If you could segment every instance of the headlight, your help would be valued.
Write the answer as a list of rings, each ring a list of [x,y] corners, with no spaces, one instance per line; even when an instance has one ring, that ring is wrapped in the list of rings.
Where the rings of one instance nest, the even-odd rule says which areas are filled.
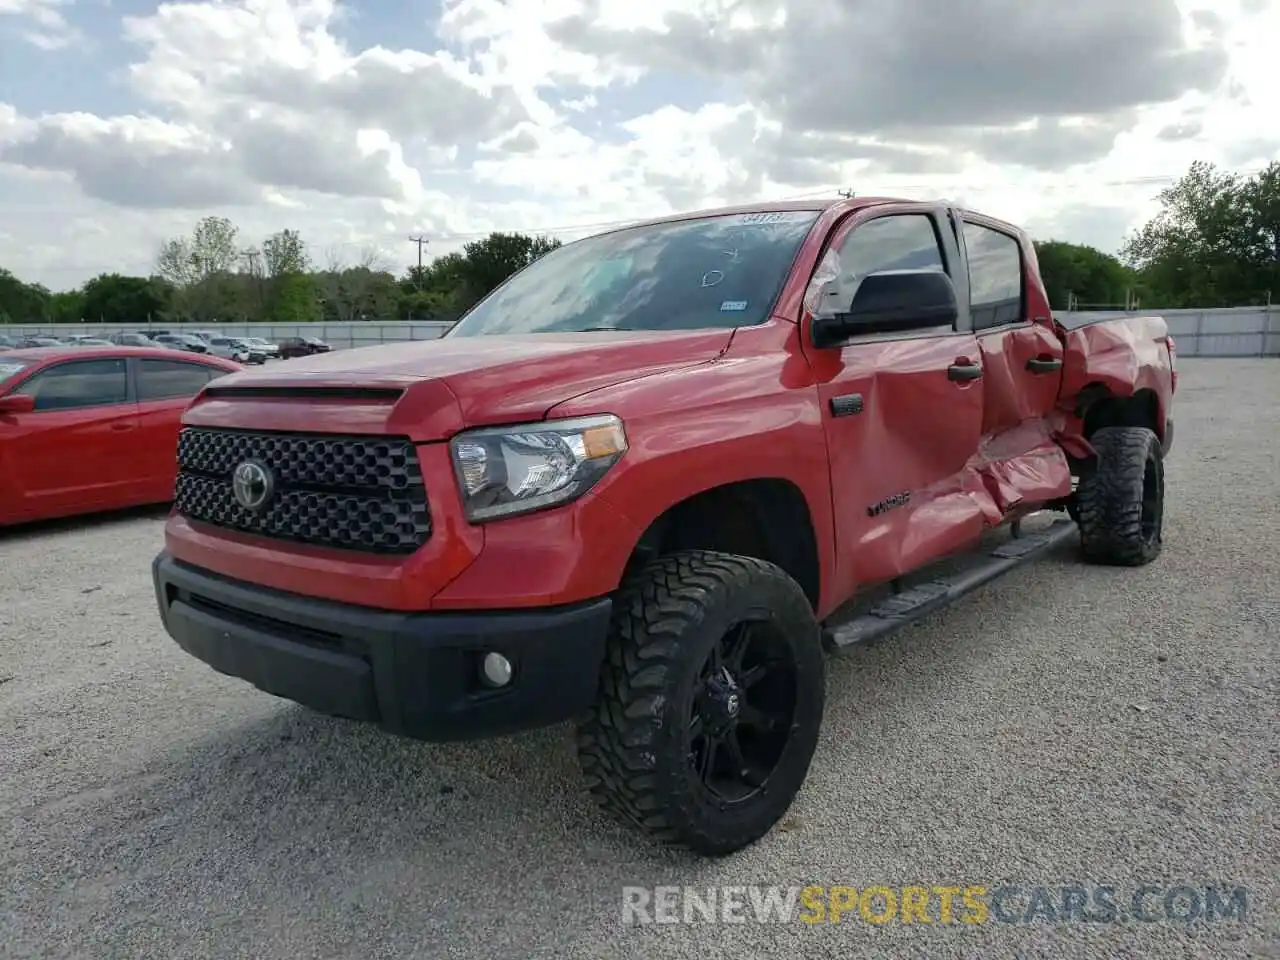
[[[569,502],[589,490],[627,451],[627,441],[621,421],[613,415],[596,416],[507,427],[479,429],[458,434],[451,442],[452,455],[468,521],[478,522],[514,515]]]

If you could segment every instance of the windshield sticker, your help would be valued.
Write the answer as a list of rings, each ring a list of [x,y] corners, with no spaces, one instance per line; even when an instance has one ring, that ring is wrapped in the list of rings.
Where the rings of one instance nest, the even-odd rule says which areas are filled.
[[[725,312],[738,312],[745,311],[748,305],[748,301],[742,300],[733,301],[728,300],[721,302],[720,311]]]
[[[771,211],[769,212],[760,212],[743,215],[738,222],[744,225],[768,225],[806,221],[813,217],[813,211]]]

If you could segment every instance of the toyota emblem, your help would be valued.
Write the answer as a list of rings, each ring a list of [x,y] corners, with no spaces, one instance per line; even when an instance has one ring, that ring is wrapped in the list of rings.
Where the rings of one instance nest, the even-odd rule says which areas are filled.
[[[232,491],[237,504],[248,510],[255,511],[260,509],[270,501],[274,488],[274,480],[269,470],[260,461],[248,460],[239,464],[234,471],[232,481]]]

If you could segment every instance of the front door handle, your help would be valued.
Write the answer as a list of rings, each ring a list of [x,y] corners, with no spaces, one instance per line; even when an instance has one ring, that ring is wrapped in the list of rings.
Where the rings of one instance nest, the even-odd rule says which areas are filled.
[[[982,377],[982,369],[979,364],[971,362],[958,362],[948,367],[948,380],[962,382],[975,380]]]
[[[1046,373],[1060,370],[1063,364],[1063,360],[1046,356],[1042,356],[1027,360],[1026,369],[1033,373]]]
[[[134,429],[134,424],[127,422],[116,422],[111,424],[111,430],[119,432],[128,431]]]

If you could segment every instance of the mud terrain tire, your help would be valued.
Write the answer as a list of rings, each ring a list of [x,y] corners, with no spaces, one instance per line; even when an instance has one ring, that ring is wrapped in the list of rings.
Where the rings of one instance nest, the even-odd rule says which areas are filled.
[[[657,558],[618,591],[597,704],[578,727],[578,759],[589,791],[603,809],[661,842],[710,856],[725,855],[749,845],[767,833],[785,814],[806,777],[818,740],[824,705],[824,660],[819,627],[802,587],[776,566],[756,559],[706,551],[688,551]],[[741,796],[728,788],[736,782]]]
[[[1153,431],[1144,427],[1109,427],[1097,430],[1089,439],[1098,456],[1095,472],[1081,480],[1076,493],[1075,513],[1080,530],[1083,556],[1087,562],[1106,565],[1139,566],[1153,562],[1161,553],[1165,483],[1163,458],[1159,439]]]

